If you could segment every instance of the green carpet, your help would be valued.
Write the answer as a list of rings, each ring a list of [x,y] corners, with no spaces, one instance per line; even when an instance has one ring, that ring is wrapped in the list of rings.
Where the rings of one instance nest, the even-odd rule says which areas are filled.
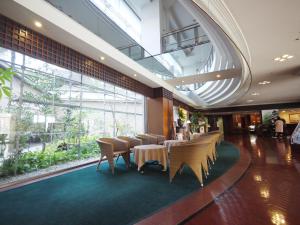
[[[134,167],[127,171],[123,161],[119,159],[114,177],[111,173],[106,162],[101,165],[101,172],[95,172],[95,165],[59,176],[45,180],[12,190],[0,193],[0,225],[46,225],[50,224],[57,225],[121,225],[132,224],[183,197],[201,188],[199,183],[191,171],[185,167],[183,174],[176,176],[171,184],[169,182],[168,173],[160,171],[160,166],[150,166],[145,169],[145,175],[140,175]],[[223,142],[218,148],[218,159],[210,171],[210,176],[205,181],[205,185],[225,173],[239,158],[239,152],[231,143]]]

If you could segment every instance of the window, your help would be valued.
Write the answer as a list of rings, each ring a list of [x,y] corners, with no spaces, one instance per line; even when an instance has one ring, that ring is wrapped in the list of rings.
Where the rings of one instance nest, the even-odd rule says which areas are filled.
[[[16,72],[11,85],[12,91],[12,99],[3,97],[0,102],[0,131],[3,137],[0,141],[0,177],[9,176],[32,172],[45,168],[61,166],[67,162],[82,163],[99,157],[99,149],[95,140],[100,137],[110,137],[120,135],[132,135],[144,132],[144,96],[88,76],[70,71],[24,55],[6,49],[0,48],[0,61],[1,67],[13,67]]]

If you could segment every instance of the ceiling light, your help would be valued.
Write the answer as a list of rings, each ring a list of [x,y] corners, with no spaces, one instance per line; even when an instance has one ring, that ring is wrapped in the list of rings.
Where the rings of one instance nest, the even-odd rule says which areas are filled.
[[[248,103],[255,101],[251,99],[247,100],[247,102],[250,102]]]
[[[100,58],[102,61],[106,59],[104,58],[106,57],[102,56]]]
[[[281,112],[285,113],[287,111],[284,110]]]
[[[250,93],[252,94],[250,95],[257,96],[261,94],[257,92],[253,92],[254,93]]]
[[[182,83],[184,83],[184,80],[182,80]]]
[[[262,81],[257,84],[261,85],[266,85],[271,83],[271,81]]]
[[[277,61],[282,62],[292,58],[294,57],[291,55],[285,54],[283,55],[281,56],[283,57],[278,57],[274,58],[274,61]]]
[[[135,78],[137,75],[138,74],[134,74]]]
[[[42,23],[38,21],[35,21],[34,24],[36,27],[41,28],[42,27]]]
[[[216,77],[219,78],[222,76],[219,74],[217,74]]]

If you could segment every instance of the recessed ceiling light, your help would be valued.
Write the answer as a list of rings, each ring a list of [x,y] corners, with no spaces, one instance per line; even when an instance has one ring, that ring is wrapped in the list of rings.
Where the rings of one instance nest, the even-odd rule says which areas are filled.
[[[274,58],[274,61],[277,61],[282,62],[292,58],[294,57],[291,55],[285,54],[283,55],[281,56],[283,57],[278,57]]]
[[[42,27],[42,23],[38,21],[35,21],[34,24],[36,27],[41,28]]]
[[[255,101],[251,99],[247,100],[247,102],[250,102],[248,103]]]
[[[104,58],[106,57],[102,56],[100,58],[102,61],[106,59]]]
[[[271,83],[271,81],[262,81],[257,84],[261,85],[266,85]]]
[[[222,76],[219,74],[217,74],[216,77],[219,78]]]
[[[254,93],[250,93],[252,94],[250,95],[257,96],[261,94],[257,92],[253,92]]]
[[[137,75],[138,74],[134,74],[135,78]]]

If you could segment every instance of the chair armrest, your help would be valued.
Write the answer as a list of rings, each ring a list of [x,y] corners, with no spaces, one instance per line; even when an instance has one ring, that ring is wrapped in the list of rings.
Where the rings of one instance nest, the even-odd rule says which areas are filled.
[[[100,152],[106,155],[107,154],[113,154],[113,148],[114,148],[112,143],[106,142],[100,140],[96,140],[99,146],[100,150]]]

